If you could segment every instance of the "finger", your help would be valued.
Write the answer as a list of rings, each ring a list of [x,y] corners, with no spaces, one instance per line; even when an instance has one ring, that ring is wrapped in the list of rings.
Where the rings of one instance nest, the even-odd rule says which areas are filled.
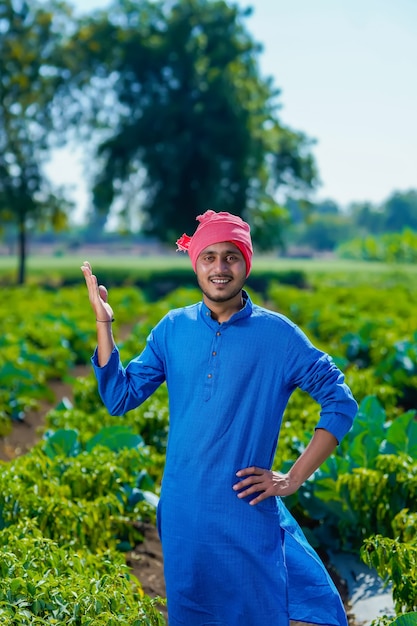
[[[98,293],[98,288],[96,276],[93,274],[87,269],[84,273],[84,275],[87,285],[90,291],[90,288],[97,293]]]
[[[107,303],[108,299],[108,292],[106,287],[102,285],[101,284],[98,288],[98,290],[99,294],[103,301]]]
[[[269,488],[269,484],[264,481],[256,481],[252,480],[249,484],[245,481],[241,481],[244,483],[238,483],[233,487],[236,492],[238,492],[237,495],[238,498],[244,498],[255,493],[263,492]]]
[[[89,270],[85,270],[84,275],[90,301],[92,304],[100,301],[101,300],[97,283],[96,275],[90,273]]]
[[[254,476],[250,476],[250,477],[245,479],[238,482],[233,485],[233,489],[236,491],[239,491],[243,489],[248,488],[254,485],[258,485],[259,486],[262,482],[263,477]]]
[[[98,289],[96,276],[95,275],[91,273],[91,268],[82,265],[81,269],[82,269],[85,280],[90,296],[93,296],[98,294]]]
[[[244,476],[255,475],[261,475],[263,474],[265,470],[261,468],[254,466],[253,466],[246,468],[242,469],[237,472],[236,471],[236,476],[240,477]]]
[[[263,492],[260,494],[255,498],[248,503],[252,506],[255,505],[269,497],[269,493],[268,495],[267,492]]]
[[[245,490],[238,493],[237,496],[239,499],[243,499],[247,497],[256,493],[258,493],[261,491],[263,492],[262,488],[258,485],[254,485],[249,488],[245,489]]]

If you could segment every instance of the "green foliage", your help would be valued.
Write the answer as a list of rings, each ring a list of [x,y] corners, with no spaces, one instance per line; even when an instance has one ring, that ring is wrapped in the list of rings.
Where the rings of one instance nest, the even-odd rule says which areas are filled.
[[[1,354],[6,392],[10,395],[11,383],[16,379],[14,392],[18,403],[37,400],[29,387],[42,391],[55,371],[73,383],[73,405],[65,401],[47,414],[45,439],[28,454],[3,466],[0,484],[1,534],[15,528],[19,520],[28,520],[49,540],[80,555],[126,549],[141,540],[137,521],[154,519],[168,433],[168,397],[164,384],[142,406],[121,417],[109,416],[98,395],[94,374],[74,380],[67,377],[74,362],[87,362],[96,344],[84,286],[57,291],[35,288],[7,291],[0,312],[5,323]],[[362,541],[378,534],[401,545],[399,566],[415,558],[417,483],[417,424],[414,410],[405,410],[407,386],[413,387],[416,339],[413,317],[417,295],[412,281],[396,280],[392,274],[369,285],[334,275],[310,280],[309,288],[301,290],[275,282],[268,291],[270,305],[288,315],[309,333],[315,342],[335,356],[361,405],[354,426],[333,455],[296,494],[285,501],[319,546],[358,551]],[[151,328],[170,308],[180,307],[201,297],[197,289],[178,289],[156,303],[147,303],[142,292],[127,286],[109,290],[116,313],[115,334],[124,362],[139,353]],[[305,448],[317,423],[319,406],[299,389],[292,395],[284,417],[275,467],[284,471]],[[410,582],[404,577],[395,582],[398,606],[409,606]],[[387,571],[390,581],[398,574],[393,563]],[[16,376],[19,362],[23,376]],[[3,405],[10,411],[10,401]]]
[[[356,550],[364,539],[377,532],[392,538],[398,530],[393,528],[393,516],[405,509],[415,510],[417,503],[417,477],[416,448],[417,442],[415,412],[404,413],[391,422],[387,422],[385,411],[374,396],[369,396],[362,401],[353,427],[335,452],[316,472],[313,480],[307,481],[295,495],[288,499],[288,504],[304,519],[317,520],[312,531],[321,545],[326,545],[335,549]],[[284,436],[281,440],[290,465],[307,444],[315,425],[312,411],[307,413],[304,407],[304,414],[298,409],[299,421],[294,424],[292,418],[285,422],[283,430]],[[287,428],[291,439],[286,439]],[[298,436],[294,436],[293,425]]]
[[[417,231],[417,190],[412,189],[404,192],[393,192],[384,205],[384,216],[385,222],[384,226],[387,231],[401,232],[404,229],[410,228]]]
[[[353,288],[331,284],[327,281],[317,282],[313,289],[302,291],[285,287],[276,283],[271,284],[268,294],[275,307],[301,326],[315,341],[318,345],[334,356],[337,362],[349,376],[349,365],[361,370],[369,369],[368,375],[374,378],[379,396],[392,399],[396,396],[397,403],[404,409],[414,408],[417,404],[416,366],[417,340],[411,309],[417,305],[417,294],[410,284],[395,283],[390,289],[389,299],[384,286],[360,285]]]
[[[416,626],[417,622],[417,612],[408,612],[410,613],[401,614],[394,619],[386,616],[379,617],[371,622],[372,626]]]
[[[25,279],[26,245],[27,230],[36,225],[48,224],[57,230],[66,226],[66,215],[70,207],[59,190],[51,188],[43,173],[42,166],[48,151],[49,133],[53,128],[54,102],[60,86],[65,80],[58,51],[62,33],[62,19],[69,17],[63,4],[38,5],[33,2],[16,3],[11,0],[2,1],[1,15],[2,27],[1,33],[0,82],[1,97],[0,102],[0,214],[3,223],[15,223],[18,235],[19,257],[18,283],[23,284]]]
[[[354,235],[354,231],[352,222],[347,215],[336,214],[318,213],[313,209],[307,219],[294,228],[292,234],[287,236],[293,245],[304,246],[317,251],[332,251],[343,242]]]
[[[130,575],[122,557],[112,551],[104,550],[94,555],[85,551],[79,552],[44,536],[34,521],[24,520],[0,532],[0,621],[5,626],[19,626],[59,624],[110,626],[122,625],[127,626],[160,626],[165,622],[155,607],[159,600],[152,601],[144,595],[139,582]]]
[[[375,533],[381,533],[388,537],[392,537],[395,533],[393,526],[393,515],[407,507],[415,507],[417,500],[417,465],[409,456],[401,455],[376,455],[374,463],[375,470],[369,467],[352,469],[352,473],[341,475],[338,480],[338,492],[343,505],[343,509],[347,514],[340,520],[339,527],[345,540],[350,540],[351,545],[358,545],[358,539],[351,531],[349,525],[353,522],[358,530],[359,536],[364,539]]]
[[[417,400],[417,335],[415,331],[410,337],[394,340],[398,329],[394,330],[392,322],[389,323],[388,336],[383,334],[379,323],[375,321],[364,324],[357,333],[353,332],[347,333],[342,339],[342,343],[346,345],[346,357],[348,361],[362,368],[373,366],[373,370],[377,381],[385,383],[397,392],[398,399],[404,408],[411,408],[416,406]]]
[[[417,191],[412,189],[404,192],[395,191],[380,207],[373,207],[370,203],[356,204],[351,207],[351,212],[355,226],[365,233],[374,234],[390,233],[394,232],[399,233],[405,229],[417,230]]]
[[[393,626],[416,626],[417,622],[417,612],[409,612],[411,613],[404,614],[397,617],[392,623]]]
[[[411,408],[417,406],[417,331],[410,338],[406,338],[395,342],[387,349],[385,358],[376,366],[376,374],[383,380],[401,392],[402,402],[403,406]]]
[[[113,432],[117,431],[121,424],[128,424],[130,432],[141,437],[149,447],[151,457],[148,469],[153,478],[157,481],[161,479],[168,433],[168,399],[166,386],[162,385],[143,405],[131,411],[125,416],[111,416],[104,407],[98,394],[96,381],[93,375],[74,380],[74,406],[68,406],[57,407],[48,412],[45,419],[46,427],[54,430],[65,429],[76,430],[78,434],[77,439],[84,447],[97,436],[102,436],[102,430],[106,431],[109,427],[113,427]],[[136,350],[139,344],[135,339],[130,346]],[[122,352],[126,353],[125,343]]]
[[[391,539],[380,535],[376,535],[366,540],[360,553],[363,559],[370,567],[374,567],[383,580],[391,580],[393,587],[393,596],[396,612],[400,614],[406,612],[417,610],[417,547],[416,542],[402,543],[397,539]]]
[[[7,423],[7,418],[18,420],[22,420],[27,410],[37,406],[36,398],[48,398],[49,394],[48,388],[44,385],[45,380],[39,370],[36,376],[32,368],[41,365],[46,365],[45,361],[32,355],[28,355],[26,347],[21,345],[23,349],[23,354],[19,351],[14,350],[15,346],[8,345],[9,337],[0,339],[0,346],[2,350],[0,353],[0,374],[2,382],[2,387],[0,390],[0,415],[5,424],[4,431],[8,432]],[[12,359],[17,362],[24,363],[27,369],[23,369],[12,362]]]
[[[356,399],[360,400],[368,396],[369,390],[373,390],[375,397],[384,408],[388,417],[394,416],[398,414],[398,400],[400,392],[390,385],[385,383],[381,383],[379,377],[377,377],[373,368],[368,368],[362,369],[356,366],[348,366],[345,371],[345,375],[346,381]],[[339,364],[343,368],[347,366],[343,361]]]
[[[26,414],[31,408],[36,408],[41,400],[53,401],[47,382],[51,380],[65,379],[75,365],[88,363],[95,346],[96,338],[91,312],[86,308],[86,295],[85,286],[73,288],[63,288],[58,291],[33,287],[27,287],[19,289],[3,288],[0,310],[3,333],[0,339],[0,372],[2,383],[0,391],[0,429],[3,423],[3,432],[7,434],[9,418],[23,420]],[[114,304],[118,311],[118,319],[115,326],[125,323],[135,316],[146,316],[148,309],[140,290],[126,287],[121,291],[116,290],[112,295]]]
[[[60,623],[87,624],[162,624],[163,620],[153,601],[143,594],[137,581],[130,579],[116,550],[129,550],[142,539],[140,522],[155,522],[161,461],[156,472],[154,458],[139,433],[112,417],[106,424],[107,414],[98,396],[95,382],[91,376],[74,381],[76,409],[65,400],[52,411],[44,440],[23,457],[3,465],[0,480],[0,537],[7,541],[10,533],[18,535],[17,524],[21,522],[36,529],[45,550],[45,558],[30,558],[30,545],[23,545],[28,555],[26,564],[21,551],[13,550],[13,563],[6,567],[8,555],[0,559],[9,573],[3,575],[0,587],[0,622],[11,625]],[[74,363],[87,361],[93,351],[95,340],[91,314],[86,314],[86,294],[84,289],[68,289],[57,292],[35,288],[7,291],[0,307],[5,329],[1,354],[3,369],[2,389],[5,411],[9,416],[14,396],[22,418],[24,411],[35,402],[37,393],[44,400],[49,378],[66,378]],[[126,288],[120,293],[111,294],[118,305],[119,323],[145,313],[147,309],[139,291]],[[93,571],[87,564],[95,557],[100,565],[100,554],[106,554],[107,567],[102,573]],[[56,563],[50,564],[46,552],[49,545],[56,555]],[[67,565],[73,564],[72,576],[68,574]],[[27,572],[20,575],[19,564]]]
[[[417,259],[417,231],[406,228],[401,232],[389,233],[377,236],[368,235],[366,238],[354,239],[340,245],[337,251],[339,257],[349,259],[361,259],[369,261],[381,261],[389,263],[415,263]]]
[[[251,215],[259,210],[276,225],[282,213],[274,199],[277,188],[309,189],[317,177],[310,149],[310,143],[305,136],[284,126],[277,117],[277,92],[270,79],[261,78],[257,60],[260,49],[243,24],[249,11],[220,0],[186,0],[173,4],[167,0],[141,3],[121,0],[112,4],[109,12],[84,18],[67,47],[74,51],[73,83],[85,89],[86,75],[90,78],[87,93],[96,99],[94,104],[88,103],[89,124],[95,128],[97,124],[97,106],[101,124],[109,131],[97,152],[103,166],[94,189],[95,204],[100,213],[106,216],[116,196],[122,209],[118,214],[122,229],[129,230],[137,218],[140,206],[143,218],[143,231],[165,241],[174,242],[182,232],[194,230],[196,216],[210,207]],[[272,236],[263,226],[262,245]],[[101,84],[106,91],[105,99],[96,87]],[[114,97],[108,98],[109,84]],[[254,231],[260,232],[259,222]]]
[[[341,258],[352,259],[361,259],[374,262],[379,261],[398,264],[414,262],[417,248],[417,192],[414,188],[404,192],[396,191],[377,207],[368,202],[360,203],[354,203],[344,211],[337,210],[333,217],[337,216],[340,221],[345,220],[345,237],[342,232],[335,253]],[[320,206],[313,205],[310,210],[310,214],[314,217],[318,214],[319,218],[326,218],[330,215],[320,215]],[[295,232],[305,232],[308,240],[309,228],[308,223],[297,225]],[[315,242],[311,241],[313,247]]]
[[[34,448],[30,453],[4,466],[0,479],[0,519],[3,528],[17,523],[19,519],[34,519],[44,535],[64,545],[87,548],[93,552],[103,546],[113,547],[122,542],[131,546],[138,540],[136,525],[139,520],[155,520],[155,509],[157,502],[155,495],[156,485],[146,470],[150,464],[149,452],[142,439],[123,425],[105,429],[82,446],[77,432],[67,429],[48,433],[45,441]]]
[[[288,225],[289,221],[289,215],[287,210],[283,207],[277,205],[274,201],[270,200],[269,203],[265,201],[263,205],[252,208],[250,216],[251,228],[251,235],[252,239],[256,244],[257,249],[261,251],[275,250],[284,248],[284,237],[283,232]]]
[[[392,526],[395,537],[404,542],[414,543],[417,536],[417,512],[412,512],[408,509],[403,509],[396,515],[392,521]]]
[[[303,246],[311,251],[322,250],[335,250],[337,255],[342,258],[361,259],[372,261],[380,260],[403,263],[415,258],[416,248],[417,214],[417,190],[411,190],[404,192],[394,192],[381,205],[375,206],[368,202],[354,203],[342,210],[333,200],[327,200],[315,203],[291,198],[287,200],[286,205],[290,213],[292,224],[286,233],[287,243],[297,246]]]

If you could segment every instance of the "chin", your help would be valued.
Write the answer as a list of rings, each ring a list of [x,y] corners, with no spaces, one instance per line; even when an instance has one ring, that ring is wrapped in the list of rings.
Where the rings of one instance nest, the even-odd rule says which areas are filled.
[[[216,291],[202,290],[204,295],[211,301],[220,303],[225,302],[232,300],[238,296],[241,292],[241,288],[237,288],[239,289],[234,289],[230,291]]]

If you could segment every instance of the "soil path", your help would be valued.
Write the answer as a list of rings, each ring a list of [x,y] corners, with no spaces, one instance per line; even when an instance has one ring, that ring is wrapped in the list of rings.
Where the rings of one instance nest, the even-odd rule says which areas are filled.
[[[11,434],[0,439],[0,460],[8,461],[29,451],[34,444],[41,439],[45,415],[65,397],[73,401],[71,384],[60,381],[51,381],[50,386],[55,398],[52,403],[43,402],[37,411],[30,412],[25,418],[24,422],[15,422]],[[144,524],[139,528],[144,537],[144,541],[127,554],[127,563],[142,585],[144,592],[151,597],[165,597],[165,585],[163,573],[163,560],[161,546],[156,528],[149,524]],[[349,602],[347,586],[345,582],[330,564],[326,562],[326,555],[320,554],[338,589],[345,604],[349,620],[349,626],[358,626],[353,619]],[[78,366],[71,371],[71,376],[75,378],[87,375],[91,371],[89,366]],[[163,605],[159,609],[166,619],[166,609]],[[292,622],[292,626],[302,623]]]
[[[66,383],[59,380],[53,380],[48,383],[54,398],[51,402],[44,401],[40,402],[38,409],[28,412],[25,416],[24,421],[17,421],[13,422],[13,427],[10,434],[0,439],[0,460],[8,461],[29,451],[34,444],[42,438],[42,430],[45,415],[61,401],[65,397],[71,401],[73,400],[72,387],[70,383]],[[73,378],[86,376],[90,370],[89,366],[81,365],[74,368],[69,375]]]

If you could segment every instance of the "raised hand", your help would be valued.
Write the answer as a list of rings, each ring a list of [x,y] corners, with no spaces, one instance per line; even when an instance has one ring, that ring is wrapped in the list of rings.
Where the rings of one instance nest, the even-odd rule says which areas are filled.
[[[99,286],[96,277],[92,272],[91,264],[87,261],[85,261],[81,267],[86,283],[88,291],[90,303],[95,314],[96,320],[100,323],[111,322],[113,319],[113,311],[111,307],[108,303],[108,293],[106,287],[102,285]]]

